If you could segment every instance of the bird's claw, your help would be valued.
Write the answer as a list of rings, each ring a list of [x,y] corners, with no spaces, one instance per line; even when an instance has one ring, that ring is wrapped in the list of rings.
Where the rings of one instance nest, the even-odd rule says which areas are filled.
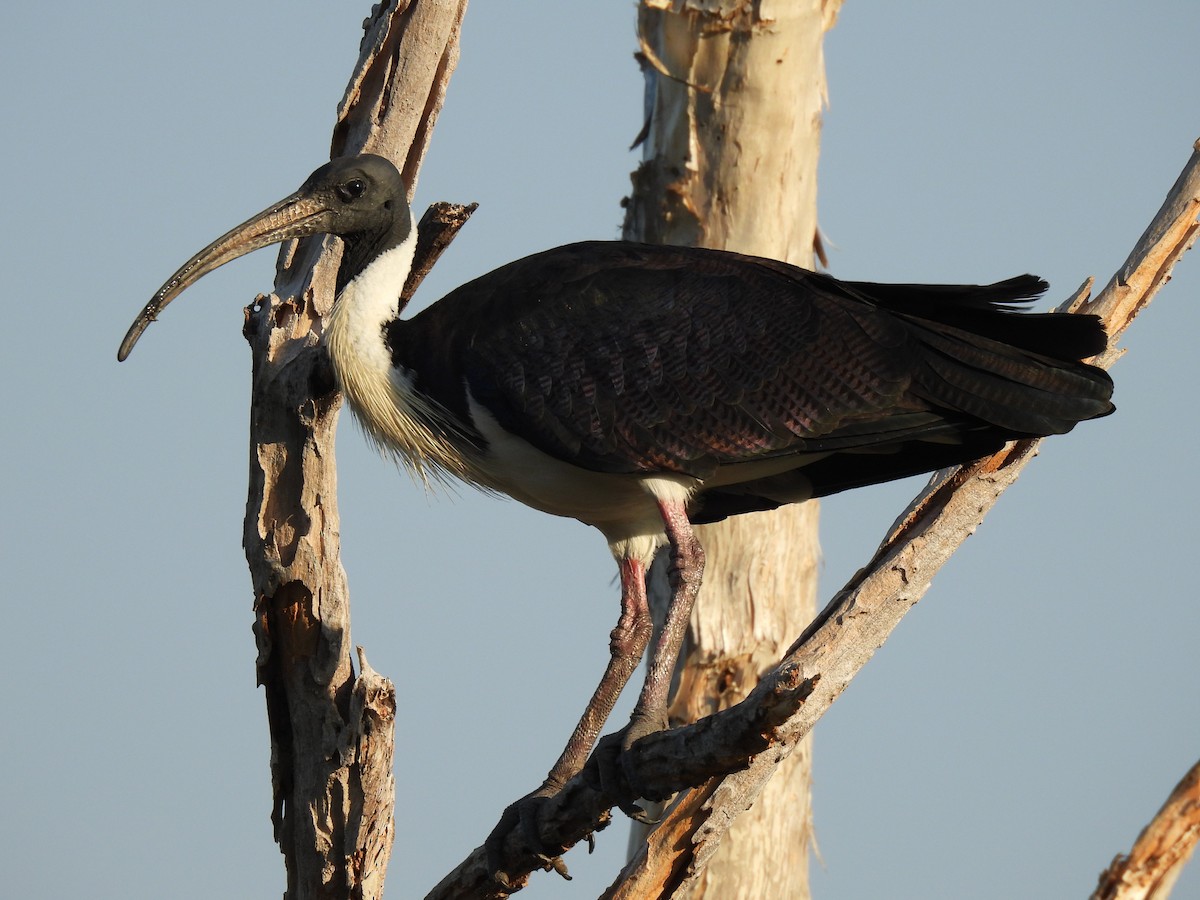
[[[544,787],[510,804],[503,812],[500,820],[484,842],[488,869],[493,875],[494,880],[507,890],[513,890],[513,885],[507,873],[503,871],[503,846],[509,834],[516,831],[528,851],[539,863],[544,871],[554,871],[566,880],[572,880],[566,865],[559,854],[548,851],[541,837],[538,822],[541,807],[549,798]]]
[[[549,871],[553,870],[565,880],[569,881],[573,878],[569,873],[568,869],[561,856],[550,856],[540,853],[535,854],[541,863],[544,871]]]
[[[630,804],[628,808],[622,807],[622,811],[634,820],[646,825],[655,825],[662,821],[667,810],[677,795],[674,794],[662,801],[652,801],[643,797],[638,799],[638,803]]]
[[[632,819],[648,825],[658,824],[673,797],[653,799],[640,783],[635,767],[634,756],[629,751],[639,739],[668,727],[664,716],[661,721],[654,717],[635,717],[621,730],[600,739],[594,752],[599,772],[601,787],[612,796],[621,797],[635,796],[636,800],[618,800],[617,805],[620,810]]]

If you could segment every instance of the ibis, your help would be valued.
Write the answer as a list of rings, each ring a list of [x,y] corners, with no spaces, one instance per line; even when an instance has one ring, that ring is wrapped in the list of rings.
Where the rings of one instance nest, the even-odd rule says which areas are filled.
[[[167,304],[206,273],[257,248],[300,236],[332,234],[344,241],[336,298],[322,335],[338,386],[371,440],[425,479],[449,476],[599,529],[617,562],[621,592],[620,615],[610,637],[610,662],[564,751],[534,796],[550,796],[583,767],[603,724],[652,638],[644,575],[658,548],[669,546],[672,599],[622,746],[664,726],[670,678],[702,576],[704,555],[692,526],[949,466],[984,456],[1014,439],[1065,433],[1078,422],[1110,414],[1112,383],[1106,372],[1083,361],[1107,347],[1103,326],[1095,316],[1021,311],[1048,287],[1030,274],[983,286],[847,282],[778,261],[707,249],[593,241],[558,247],[512,262],[463,285],[416,315],[404,319],[400,294],[413,260],[416,232],[403,180],[391,161],[363,154],[322,165],[292,194],[215,240],[173,274],[138,315],[119,349],[121,360]]]

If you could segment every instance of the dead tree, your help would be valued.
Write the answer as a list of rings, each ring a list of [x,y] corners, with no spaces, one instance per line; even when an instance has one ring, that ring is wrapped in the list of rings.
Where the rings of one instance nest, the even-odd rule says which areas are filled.
[[[826,93],[822,39],[835,20],[841,0],[813,0],[777,6],[766,16],[758,4],[641,1],[638,14],[639,60],[648,83],[642,162],[635,174],[622,236],[630,240],[702,246],[779,259],[812,269],[819,250],[816,196],[821,120]],[[681,661],[672,712],[673,723],[691,722],[742,700],[815,614],[819,561],[817,501],[746,515],[697,529],[709,563]],[[810,739],[805,739],[734,829],[735,840],[711,860],[689,898],[807,898],[807,861],[810,839]],[[661,557],[652,573],[651,602],[664,607],[668,596],[665,561]],[[632,853],[645,829],[635,826]]]
[[[246,332],[254,357],[250,486],[244,538],[256,594],[259,679],[265,690],[270,721],[276,834],[286,858],[289,898],[380,896],[391,844],[393,795],[391,743],[396,700],[388,682],[370,670],[360,651],[358,672],[352,663],[348,600],[338,552],[333,436],[340,405],[320,351],[321,317],[330,307],[337,260],[336,241],[306,241],[283,249],[275,292],[247,309]],[[1037,442],[1021,442],[994,457],[941,475],[901,518],[872,561],[837,595],[741,703],[689,726],[645,738],[631,751],[643,785],[665,791],[691,789],[613,886],[610,897],[682,897],[702,883],[703,870],[732,821],[754,802],[771,776],[927,587],[933,575],[1035,452]],[[341,107],[332,145],[335,156],[369,150],[392,157],[412,186],[454,64],[465,0],[412,0],[387,4],[368,19],[360,60]],[[1074,297],[1070,304],[1104,316],[1115,339],[1167,278],[1172,265],[1195,238],[1200,200],[1200,154],[1195,155],[1151,229],[1112,283],[1093,301]],[[567,846],[602,826],[617,798],[603,793],[587,769],[555,799],[548,815],[555,837]],[[477,851],[430,893],[429,897],[502,896]],[[505,869],[528,873],[545,862],[528,854]],[[1110,365],[1118,355],[1114,349],[1099,360]]]
[[[282,249],[274,293],[248,307],[245,329],[253,357],[249,489],[243,541],[255,591],[258,682],[264,687],[270,730],[275,836],[285,859],[288,900],[315,898],[377,898],[381,895],[393,838],[394,778],[392,772],[395,696],[392,684],[369,668],[360,649],[357,673],[351,657],[350,610],[345,575],[340,562],[334,436],[341,404],[320,345],[322,316],[331,309],[338,258],[336,241],[309,239]],[[360,57],[339,110],[332,143],[332,156],[374,151],[393,158],[412,188],[458,54],[458,35],[467,0],[416,0],[378,6],[366,23]]]

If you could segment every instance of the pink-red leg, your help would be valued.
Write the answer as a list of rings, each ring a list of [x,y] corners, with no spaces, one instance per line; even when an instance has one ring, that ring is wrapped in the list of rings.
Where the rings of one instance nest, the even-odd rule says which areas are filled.
[[[542,840],[538,832],[537,819],[539,805],[555,794],[583,768],[602,728],[618,698],[640,661],[653,631],[653,626],[646,598],[645,568],[641,560],[625,558],[619,561],[621,589],[621,615],[610,635],[610,659],[602,678],[566,746],[540,788],[509,806],[485,842],[489,867],[502,885],[508,885],[508,878],[500,867],[500,848],[512,829],[518,828],[546,864],[567,878],[566,868],[551,849],[541,847]]]
[[[617,624],[610,634],[610,659],[602,678],[564,750],[550,771],[539,794],[548,796],[558,792],[566,782],[582,769],[602,728],[618,698],[640,661],[650,638],[653,628],[646,597],[645,568],[639,560],[626,558],[619,561],[621,589],[621,613]]]
[[[667,726],[667,703],[674,670],[702,579],[705,559],[703,550],[694,533],[683,502],[662,500],[658,505],[670,547],[669,579],[672,591],[664,626],[649,662],[645,681],[624,740],[624,746],[628,747],[639,738]]]

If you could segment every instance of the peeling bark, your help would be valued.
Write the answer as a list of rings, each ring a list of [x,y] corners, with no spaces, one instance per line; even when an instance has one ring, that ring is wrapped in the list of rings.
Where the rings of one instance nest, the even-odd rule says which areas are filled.
[[[265,692],[271,740],[272,819],[287,871],[287,898],[380,898],[393,836],[394,783],[392,772],[395,708],[395,687],[368,666],[360,650],[358,675],[351,662],[350,609],[345,572],[341,565],[334,440],[341,403],[319,344],[322,317],[332,305],[339,253],[337,241],[310,239],[283,246],[273,295],[259,297],[247,311],[245,331],[253,359],[249,488],[243,541],[254,587],[258,680]],[[393,158],[413,185],[458,52],[458,32],[466,0],[416,0],[379,6],[367,21],[358,64],[338,113],[332,155],[374,151]]]
[[[816,200],[821,115],[827,97],[822,43],[841,3],[819,0],[794,3],[643,0],[638,12],[640,58],[647,80],[644,158],[635,174],[624,227],[626,239],[706,246],[780,259],[811,268],[819,247]],[[784,652],[788,639],[807,625],[815,610],[819,548],[817,538],[818,504],[814,502],[743,516],[696,529],[708,556],[706,574],[683,653],[671,712],[673,723],[690,722],[741,701]],[[739,821],[729,846],[713,859],[690,891],[665,895],[715,898],[808,897],[807,858],[811,828],[808,742],[787,761],[759,804]],[[670,595],[661,561],[652,571],[651,603],[660,609]],[[646,829],[634,825],[630,852],[636,851]]]
[[[1174,789],[1160,810],[1142,832],[1128,855],[1118,855],[1100,878],[1098,886],[1090,900],[1166,900],[1200,839],[1200,762],[1197,762]]]

